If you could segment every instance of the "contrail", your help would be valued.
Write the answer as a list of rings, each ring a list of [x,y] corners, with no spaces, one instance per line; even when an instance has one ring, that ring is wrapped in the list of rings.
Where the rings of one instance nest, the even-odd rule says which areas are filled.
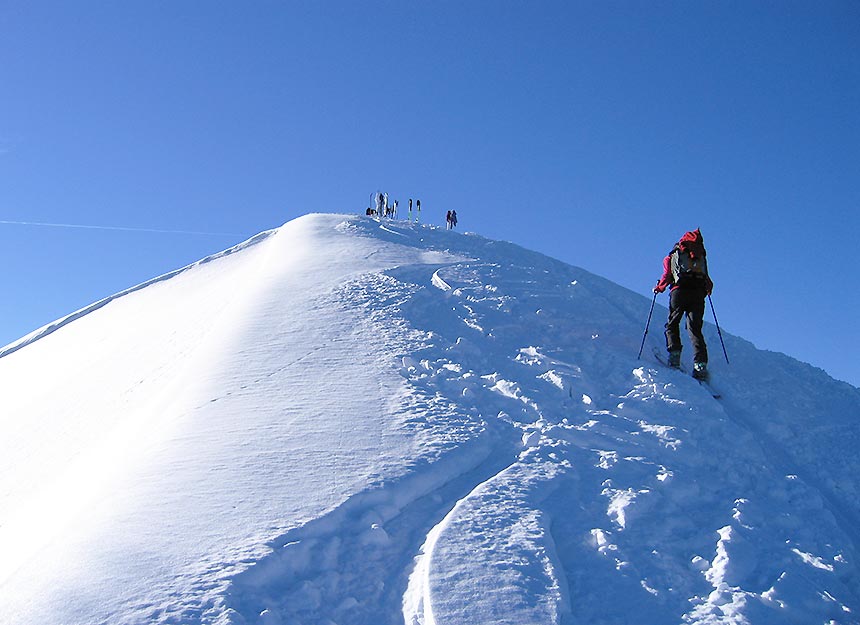
[[[201,235],[204,236],[229,236],[231,237],[242,236],[235,233],[211,232],[179,230],[158,229],[116,226],[91,225],[60,223],[33,222],[5,220],[0,220],[0,224],[7,225],[16,225],[46,227],[64,228],[85,229],[152,233],[169,234]]]

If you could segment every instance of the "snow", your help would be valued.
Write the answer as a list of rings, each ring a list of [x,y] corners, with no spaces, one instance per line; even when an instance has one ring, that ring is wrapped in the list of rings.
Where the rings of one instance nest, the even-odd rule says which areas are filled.
[[[318,214],[301,218],[219,254],[96,303],[0,349],[0,624],[62,623],[68,625],[161,623],[375,625],[640,623],[719,624],[860,624],[860,482],[860,391],[785,355],[765,352],[723,330],[732,365],[724,363],[715,327],[706,326],[716,398],[689,376],[663,368],[650,354],[662,341],[657,310],[642,361],[636,358],[650,301],[586,271],[504,242],[398,221]]]

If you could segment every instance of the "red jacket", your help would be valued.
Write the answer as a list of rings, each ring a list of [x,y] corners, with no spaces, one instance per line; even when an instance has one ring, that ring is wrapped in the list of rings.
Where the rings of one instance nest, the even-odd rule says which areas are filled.
[[[660,293],[664,292],[669,286],[673,291],[678,285],[674,283],[674,278],[671,269],[671,254],[665,257],[663,263],[663,274],[654,289],[655,292]]]

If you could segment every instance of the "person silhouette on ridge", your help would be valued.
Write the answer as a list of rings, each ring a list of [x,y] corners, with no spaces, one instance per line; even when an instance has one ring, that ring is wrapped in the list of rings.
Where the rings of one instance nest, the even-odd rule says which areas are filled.
[[[666,344],[669,355],[669,366],[679,369],[682,346],[680,335],[680,323],[683,317],[687,317],[687,327],[693,350],[694,370],[692,375],[698,379],[706,379],[708,358],[707,346],[702,332],[705,308],[705,298],[712,293],[713,285],[708,273],[706,254],[701,233],[698,229],[685,233],[663,261],[663,275],[653,289],[654,293],[661,293],[670,287],[670,299],[668,320],[665,325]]]

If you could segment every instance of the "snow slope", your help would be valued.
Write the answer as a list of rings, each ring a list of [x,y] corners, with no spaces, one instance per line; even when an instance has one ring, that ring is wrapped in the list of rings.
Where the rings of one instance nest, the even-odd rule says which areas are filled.
[[[95,304],[0,350],[0,623],[116,624],[161,623],[382,625],[387,624],[860,623],[860,482],[860,391],[784,355],[761,351],[723,332],[733,364],[725,365],[714,329],[707,327],[714,383],[721,400],[684,374],[664,369],[652,355],[665,311],[657,310],[642,361],[635,360],[650,301],[599,277],[514,245],[424,226],[340,215],[309,215],[213,257]]]

